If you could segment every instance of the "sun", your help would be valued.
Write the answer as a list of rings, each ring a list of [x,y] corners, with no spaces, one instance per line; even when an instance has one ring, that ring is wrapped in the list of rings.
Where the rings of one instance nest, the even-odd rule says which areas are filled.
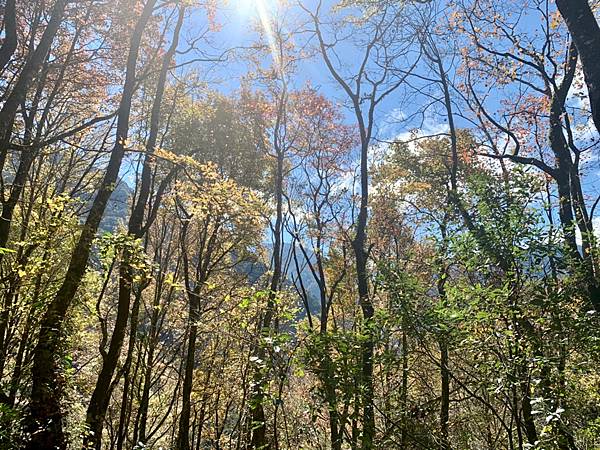
[[[256,16],[260,15],[262,10],[268,9],[268,3],[272,3],[268,0],[230,0],[230,4],[235,8],[238,14],[245,17]]]

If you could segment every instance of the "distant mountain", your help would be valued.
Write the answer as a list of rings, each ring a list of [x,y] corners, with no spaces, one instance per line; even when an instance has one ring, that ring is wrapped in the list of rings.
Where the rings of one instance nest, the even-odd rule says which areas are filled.
[[[98,234],[102,234],[108,232],[114,232],[120,224],[126,224],[129,216],[131,203],[134,192],[132,188],[127,185],[124,181],[120,181],[116,186],[107,204],[103,217],[99,226]],[[86,203],[86,209],[89,210],[97,192],[90,194],[83,194],[79,196],[79,200]]]
[[[283,243],[283,263],[286,270],[286,279],[283,284],[295,292],[294,283],[300,291],[300,279],[308,295],[309,307],[312,314],[320,314],[320,294],[319,287],[312,274],[301,251],[297,249],[297,256],[300,267],[300,271],[296,267],[293,256],[293,246],[289,243]],[[114,232],[118,226],[127,222],[129,215],[134,191],[128,184],[122,181],[117,185],[110,198],[103,218],[100,225],[99,232]],[[253,285],[259,282],[269,269],[263,262],[244,261],[237,265],[237,271],[246,274],[249,284]],[[299,306],[302,310],[301,316],[305,315],[303,304],[299,300]],[[269,257],[272,253],[272,245],[267,245]],[[313,260],[314,256],[312,253],[308,256]]]
[[[103,232],[114,232],[119,224],[126,224],[128,219],[131,207],[130,206],[134,192],[125,182],[122,181],[118,183],[109,200],[102,220],[100,226],[100,230]]]
[[[301,291],[300,281],[302,284],[307,294],[309,307],[311,314],[319,314],[321,309],[320,302],[320,290],[318,285],[312,274],[306,259],[300,249],[296,248],[296,254],[298,261],[299,268],[296,267],[293,255],[293,244],[287,242],[283,244],[282,259],[286,276],[285,285],[293,290]],[[311,251],[308,256],[313,263],[314,261],[314,255]],[[268,245],[267,247],[272,254],[272,246]],[[301,302],[299,306],[303,307]]]

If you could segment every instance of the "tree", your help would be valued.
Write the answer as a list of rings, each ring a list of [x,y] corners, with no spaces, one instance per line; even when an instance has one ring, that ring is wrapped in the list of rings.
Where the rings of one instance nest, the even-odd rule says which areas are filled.
[[[102,349],[103,363],[87,412],[87,424],[90,430],[84,446],[100,449],[103,425],[113,386],[113,375],[117,365],[126,331],[130,305],[131,294],[134,286],[135,266],[129,263],[131,247],[126,245],[123,250],[123,257],[119,270],[119,276],[118,311],[110,341],[108,353]],[[146,151],[136,200],[131,213],[128,226],[128,235],[133,240],[140,240],[155,219],[157,209],[160,205],[165,188],[171,175],[167,175],[155,194],[153,202],[149,207],[152,181],[152,156],[157,144],[161,114],[161,109],[168,73],[178,46],[179,37],[184,20],[186,9],[180,5],[171,44],[165,53],[161,64],[154,97],[150,121],[150,128],[145,150]],[[148,218],[144,224],[147,207],[150,211]],[[132,324],[136,323],[133,317]]]
[[[60,402],[61,392],[60,371],[56,359],[60,357],[61,332],[66,315],[85,272],[93,238],[97,230],[108,201],[116,183],[124,153],[129,129],[129,121],[132,99],[135,92],[137,61],[144,29],[154,11],[155,0],[148,0],[135,24],[130,40],[126,77],[118,115],[115,142],[106,171],[72,255],[64,281],[44,315],[34,354],[33,379],[30,408],[31,412],[30,439],[27,448],[34,449],[66,448],[66,441],[63,431],[63,422]]]
[[[238,187],[233,181],[220,180],[213,167],[208,166],[195,168],[196,174],[178,186],[175,202],[176,213],[181,224],[181,247],[185,287],[189,302],[189,332],[187,344],[182,396],[182,407],[177,436],[177,448],[183,450],[191,449],[189,433],[190,427],[191,397],[194,369],[196,365],[196,343],[198,331],[198,323],[202,321],[204,312],[217,306],[209,302],[214,293],[215,287],[211,287],[212,279],[219,271],[233,269],[237,263],[244,261],[247,248],[255,244],[260,234],[260,204],[251,192]]]
[[[364,34],[354,34],[352,44],[364,50],[354,71],[346,75],[336,66],[335,53],[336,44],[340,41],[338,32],[334,30],[331,36],[327,36],[320,17],[323,4],[319,2],[316,11],[312,12],[305,8],[311,19],[314,26],[313,32],[320,55],[332,77],[350,101],[350,108],[356,119],[360,138],[360,206],[352,245],[355,253],[357,282],[359,301],[363,312],[365,338],[362,350],[362,367],[361,392],[363,404],[362,431],[362,449],[368,449],[374,445],[375,433],[375,419],[373,381],[373,355],[375,348],[374,338],[371,334],[371,324],[375,311],[372,299],[369,294],[367,234],[369,182],[368,156],[373,137],[375,114],[378,105],[387,97],[399,88],[417,63],[404,63],[409,54],[418,62],[418,58],[413,53],[411,36],[404,35],[400,25],[406,16],[404,5],[392,5],[375,12],[366,8],[364,17],[353,23],[362,30]],[[349,18],[341,18],[341,25],[351,23]]]
[[[309,327],[309,338],[314,341],[307,350],[309,368],[318,376],[322,398],[328,409],[331,448],[342,449],[347,417],[339,411],[338,388],[339,384],[336,378],[336,368],[332,359],[335,343],[330,326],[334,299],[339,293],[340,284],[347,275],[347,266],[338,272],[329,270],[330,254],[340,247],[344,254],[350,242],[348,235],[348,209],[349,201],[347,190],[339,187],[349,172],[348,159],[356,145],[355,129],[344,124],[342,113],[336,105],[309,86],[304,89],[290,94],[288,139],[293,143],[290,154],[291,167],[286,196],[290,218],[286,227],[293,240],[291,252],[297,276],[293,280],[294,286],[302,300]],[[313,304],[312,292],[305,286],[316,282],[318,293],[318,305]],[[318,322],[314,323],[312,314],[318,315]],[[302,275],[308,272],[308,278]]]
[[[531,10],[545,21],[546,34],[543,39],[523,29],[520,18],[510,15],[514,5],[498,6],[496,17],[479,16],[480,4],[465,4],[461,14],[467,27],[463,28],[474,46],[475,55],[465,52],[465,85],[471,106],[489,139],[486,145],[491,151],[485,153],[492,158],[509,160],[516,163],[532,165],[547,174],[556,184],[558,199],[558,213],[568,253],[572,259],[574,270],[582,272],[591,303],[597,307],[598,294],[596,246],[593,227],[582,186],[580,166],[584,150],[589,149],[586,142],[577,136],[577,111],[568,106],[568,95],[572,88],[576,74],[578,51],[572,42],[566,49],[556,48],[554,42],[563,35],[563,31],[553,21],[549,8]],[[508,95],[518,95],[518,101],[507,103],[512,111],[502,117],[492,112],[486,101],[492,82]],[[582,234],[582,253],[578,250],[575,228]],[[505,145],[498,145],[499,133],[507,138]],[[481,74],[486,80],[482,83],[476,80],[475,72]],[[529,125],[535,126],[536,133],[525,133]],[[546,159],[546,148],[552,152],[552,162]],[[502,45],[515,50],[507,51]],[[540,108],[547,113],[542,115]]]

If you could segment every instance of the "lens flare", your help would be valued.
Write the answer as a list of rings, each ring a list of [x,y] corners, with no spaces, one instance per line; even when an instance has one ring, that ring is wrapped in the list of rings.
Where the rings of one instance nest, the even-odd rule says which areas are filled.
[[[255,0],[256,7],[260,21],[268,42],[276,70],[282,73],[282,67],[280,55],[272,26],[271,15],[269,9],[273,8],[266,4],[266,0]]]
[[[267,40],[275,68],[282,76],[282,63],[273,27],[273,18],[277,5],[276,0],[236,0],[238,14],[247,19],[254,17],[258,18],[260,25]]]

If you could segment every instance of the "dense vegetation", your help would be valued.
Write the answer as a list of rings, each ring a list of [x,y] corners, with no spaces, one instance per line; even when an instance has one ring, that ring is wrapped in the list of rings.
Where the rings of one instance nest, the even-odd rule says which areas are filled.
[[[0,53],[0,449],[291,449],[588,450],[600,448],[600,248],[597,241],[600,104],[600,35],[595,1],[577,0],[278,0],[1,0]]]

